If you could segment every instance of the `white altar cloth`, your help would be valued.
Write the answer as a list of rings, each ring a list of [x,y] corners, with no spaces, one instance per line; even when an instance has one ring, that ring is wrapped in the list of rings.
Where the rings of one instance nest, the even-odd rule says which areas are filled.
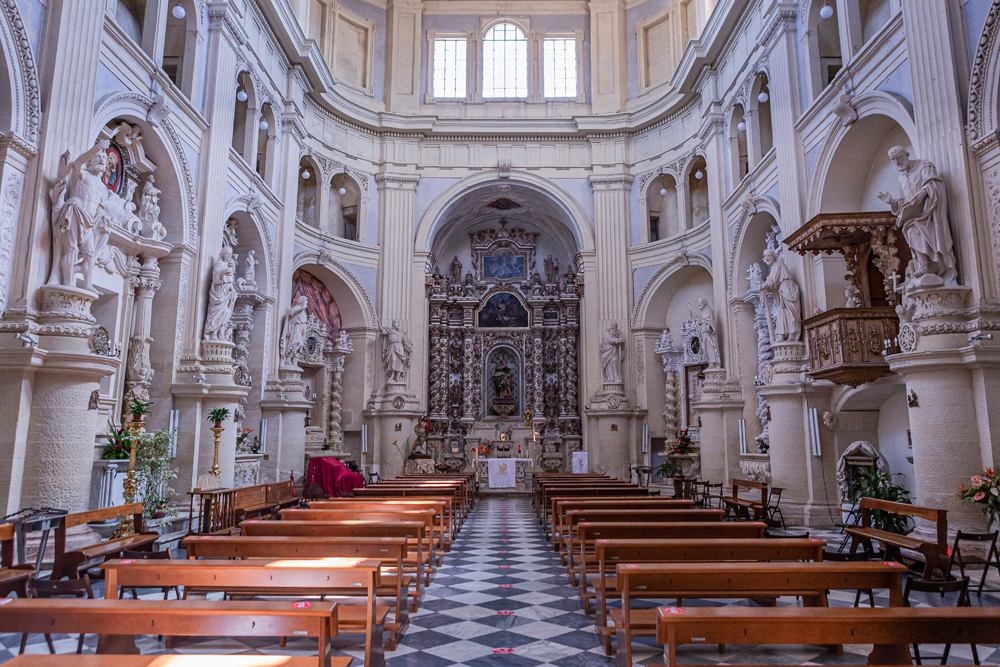
[[[577,452],[573,452],[572,459],[572,474],[585,474],[589,472],[588,459],[588,452],[579,451]]]
[[[491,489],[502,488],[512,488],[516,486],[515,463],[513,459],[488,459],[488,466],[489,486]]]

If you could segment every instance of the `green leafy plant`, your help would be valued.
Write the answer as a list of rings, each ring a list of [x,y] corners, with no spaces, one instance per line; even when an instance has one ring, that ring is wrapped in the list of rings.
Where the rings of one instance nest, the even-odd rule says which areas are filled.
[[[130,458],[131,450],[131,433],[125,425],[117,426],[108,421],[108,442],[102,455],[102,460],[126,460]]]
[[[893,483],[890,474],[878,472],[875,466],[860,468],[851,485],[849,499],[856,504],[863,497],[902,503],[911,504],[910,493],[905,487]],[[914,529],[910,526],[911,518],[881,510],[871,510],[871,527],[877,529],[902,535],[906,535]]]
[[[151,402],[142,402],[137,398],[133,397],[132,401],[128,409],[129,412],[133,418],[133,421],[141,421],[143,416],[149,413],[149,409],[151,405]]]
[[[138,485],[137,498],[143,505],[144,516],[151,518],[159,512],[167,516],[175,516],[178,512],[169,508],[170,497],[175,491],[168,484],[177,477],[179,469],[170,465],[170,452],[173,435],[168,429],[162,429],[151,434],[139,433],[136,451],[137,460],[136,473]]]
[[[680,472],[680,467],[672,461],[668,460],[664,460],[659,467],[655,469],[656,474],[660,475],[663,480],[674,477]]]
[[[220,423],[225,420],[229,416],[229,412],[228,408],[214,408],[209,413],[208,421],[215,423]]]
[[[983,510],[987,514],[990,531],[993,525],[1000,517],[1000,476],[991,468],[987,468],[984,474],[975,475],[971,477],[971,484],[970,488],[959,487],[959,496],[964,504],[978,504],[983,506]]]
[[[261,444],[259,438],[255,435],[250,446],[250,450],[252,454],[260,454]]]
[[[329,451],[331,448],[331,444],[326,437],[324,440],[322,444],[322,450],[325,451]]]
[[[755,441],[758,453],[763,454],[768,454],[770,445],[767,441],[760,437],[756,437]]]
[[[683,455],[690,454],[693,450],[693,444],[687,429],[680,432],[678,440],[675,446],[674,453]]]
[[[244,443],[252,432],[252,429],[248,428],[240,430],[237,435],[236,444],[238,450],[242,447]]]

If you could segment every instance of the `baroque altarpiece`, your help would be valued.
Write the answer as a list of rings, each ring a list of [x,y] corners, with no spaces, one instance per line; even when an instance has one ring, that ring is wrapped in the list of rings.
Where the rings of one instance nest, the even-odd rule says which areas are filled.
[[[560,274],[557,261],[551,255],[541,261],[544,273],[536,266],[536,247],[539,234],[515,227],[509,228],[503,219],[498,229],[481,229],[470,233],[472,265],[463,275],[460,260],[453,259],[446,276],[435,267],[427,276],[430,346],[429,407],[431,442],[443,449],[445,461],[457,454],[471,464],[476,448],[489,443],[495,456],[509,456],[520,449],[522,456],[533,458],[535,467],[549,471],[567,470],[573,453],[581,448],[578,355],[582,275],[572,268]]]

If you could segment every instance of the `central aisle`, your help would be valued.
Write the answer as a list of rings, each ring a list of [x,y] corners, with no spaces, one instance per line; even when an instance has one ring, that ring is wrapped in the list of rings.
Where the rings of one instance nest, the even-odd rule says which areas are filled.
[[[396,651],[386,653],[388,667],[502,666],[507,667],[533,667],[538,666],[583,667],[614,664],[605,654],[594,634],[593,618],[584,615],[575,589],[569,586],[566,573],[538,525],[529,497],[515,498],[482,498],[465,524],[437,576],[433,580],[418,613],[411,616],[410,626]]]

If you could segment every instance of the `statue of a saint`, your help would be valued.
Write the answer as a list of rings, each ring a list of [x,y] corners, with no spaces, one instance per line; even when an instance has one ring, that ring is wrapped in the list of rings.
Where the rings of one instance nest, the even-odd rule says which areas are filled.
[[[544,261],[543,263],[546,276],[546,284],[555,284],[558,282],[559,270],[559,265],[558,260],[551,255],[549,255]]]
[[[792,278],[790,271],[785,263],[774,249],[768,247],[764,252],[763,260],[770,268],[767,279],[761,286],[761,293],[771,293],[776,307],[774,327],[775,342],[786,341],[798,341],[801,335],[800,294],[799,288]]]
[[[606,331],[600,345],[600,358],[603,370],[603,383],[608,384],[622,384],[622,364],[624,356],[625,337],[620,331],[616,322],[612,322],[611,326]]]
[[[308,317],[308,300],[306,296],[300,295],[293,306],[289,310],[286,316],[280,341],[279,352],[282,365],[294,365],[299,358],[305,339]]]
[[[859,308],[862,304],[861,295],[857,288],[852,284],[848,284],[845,290],[846,308]]]
[[[511,369],[506,363],[502,363],[494,368],[491,378],[494,385],[495,394],[497,399],[511,399],[513,394],[512,383],[513,378]]]
[[[48,284],[75,287],[77,269],[83,275],[84,289],[93,289],[93,267],[106,246],[109,235],[110,219],[103,204],[112,194],[105,184],[103,178],[108,166],[107,150],[110,144],[109,140],[102,140],[71,163],[68,152],[61,157],[56,180],[49,191],[52,204],[51,221],[53,240],[53,263]]]
[[[158,202],[161,191],[155,187],[155,181],[154,176],[150,174],[143,186],[139,207],[138,216],[144,225],[153,224],[159,222],[160,207]]]
[[[237,294],[235,283],[235,261],[231,247],[227,245],[223,247],[218,258],[213,267],[212,282],[209,293],[209,304],[204,329],[204,339],[209,340],[230,340],[232,331],[231,319],[235,305]]]
[[[662,351],[668,351],[673,349],[672,339],[669,328],[663,330],[659,341],[654,349],[654,352],[659,353]]]
[[[759,263],[753,263],[747,271],[747,279],[749,283],[749,291],[754,292],[760,292],[763,281],[762,269]]]
[[[707,360],[710,367],[718,367],[720,363],[716,326],[716,316],[715,312],[706,299],[702,298],[698,301],[699,310],[697,314],[691,313],[693,319],[697,322],[699,330],[699,338]]]
[[[892,213],[897,216],[897,225],[902,231],[912,253],[914,267],[912,284],[923,286],[956,285],[957,281],[956,263],[947,215],[947,196],[945,186],[933,163],[925,160],[910,160],[908,153],[903,147],[895,146],[887,153],[899,172],[901,199],[896,199],[887,193],[879,193],[879,199],[890,206]]]
[[[255,257],[255,251],[250,249],[245,260],[245,267],[243,279],[246,285],[251,288],[256,287],[255,274],[256,266],[260,263]]]
[[[395,319],[390,328],[381,327],[380,332],[385,337],[383,343],[383,363],[388,382],[396,384],[405,384],[411,360],[413,347],[412,340],[401,330],[399,320]]]
[[[450,266],[450,271],[451,283],[455,285],[461,284],[462,280],[462,270],[463,266],[456,254]]]

